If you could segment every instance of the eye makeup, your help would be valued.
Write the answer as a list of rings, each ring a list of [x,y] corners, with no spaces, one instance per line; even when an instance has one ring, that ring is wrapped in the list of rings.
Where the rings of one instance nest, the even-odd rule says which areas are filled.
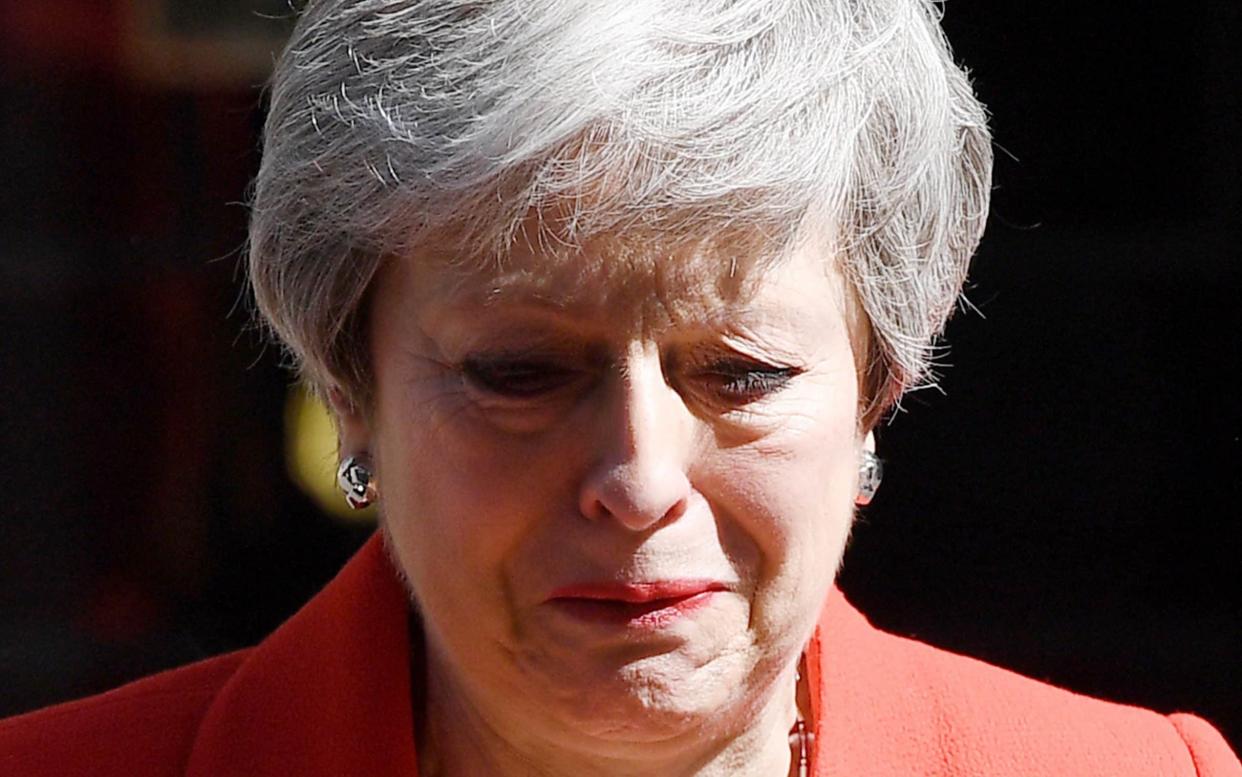
[[[554,359],[535,355],[490,355],[469,357],[461,363],[461,372],[467,381],[476,388],[501,397],[513,399],[533,399],[548,395],[568,386],[584,376],[581,370],[563,364]]]
[[[745,359],[731,359],[710,363],[695,370],[691,378],[701,384],[723,403],[734,405],[746,405],[768,398],[785,388],[801,371],[791,367],[781,367],[764,364]]]

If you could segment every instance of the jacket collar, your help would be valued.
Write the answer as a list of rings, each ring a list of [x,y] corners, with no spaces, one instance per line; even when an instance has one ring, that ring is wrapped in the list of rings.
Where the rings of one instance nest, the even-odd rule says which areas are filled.
[[[352,774],[409,777],[416,775],[409,667],[408,597],[386,554],[378,531],[324,590],[249,654],[206,712],[185,773],[190,777],[224,777],[232,774],[253,777],[325,777]]]
[[[407,593],[385,551],[381,532],[377,532],[321,593],[248,655],[208,708],[194,743],[186,772],[189,777],[287,777],[325,777],[356,773],[380,777],[417,777],[411,700],[409,609]],[[874,629],[834,586],[806,654],[815,734],[811,755],[812,775],[890,774],[881,761],[893,763],[896,775],[937,746],[926,699],[908,692],[918,684],[893,643],[899,641]]]
[[[941,774],[944,741],[943,710],[938,708],[935,694],[926,694],[927,668],[914,659],[910,641],[878,630],[847,601],[840,589],[834,586],[807,650],[808,680],[819,691],[811,696],[816,731],[810,773],[816,777],[901,776],[912,774]]]

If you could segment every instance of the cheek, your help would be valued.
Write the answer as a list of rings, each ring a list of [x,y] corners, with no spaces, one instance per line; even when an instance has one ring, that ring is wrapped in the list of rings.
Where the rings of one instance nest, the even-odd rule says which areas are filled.
[[[511,584],[506,575],[507,562],[549,508],[551,473],[541,471],[538,457],[528,455],[521,443],[497,439],[474,428],[465,413],[429,412],[425,403],[418,414],[387,407],[376,450],[385,525],[415,596],[429,618],[447,631],[495,630],[500,640],[511,626],[513,612]]]
[[[717,480],[728,484],[725,508],[743,530],[752,535],[766,562],[765,576],[772,577],[782,572],[787,565],[799,565],[804,558],[820,560],[833,555],[842,543],[852,520],[855,471],[853,460],[854,447],[852,443],[833,450],[823,447],[793,457],[771,456],[755,451],[729,457],[718,470]]]
[[[729,546],[751,545],[755,559],[748,575],[754,580],[755,622],[759,628],[785,628],[816,613],[834,578],[852,521],[858,446],[853,404],[842,401],[828,413],[807,414],[801,421],[751,444],[726,451],[711,475],[718,489],[720,506],[741,538],[728,537]]]

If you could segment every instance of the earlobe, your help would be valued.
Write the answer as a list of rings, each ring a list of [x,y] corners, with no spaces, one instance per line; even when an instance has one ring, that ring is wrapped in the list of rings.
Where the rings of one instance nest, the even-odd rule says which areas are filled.
[[[858,485],[854,504],[861,507],[870,504],[879,488],[883,475],[883,463],[875,453],[875,441],[873,432],[868,432],[863,441],[862,448],[859,454]]]
[[[344,494],[347,502],[353,509],[365,509],[378,499],[378,493],[372,457],[370,451],[371,436],[368,418],[355,403],[350,401],[339,388],[333,387],[328,393],[329,403],[336,422],[339,441],[339,454],[340,463],[337,474],[337,484]]]
[[[339,441],[340,458],[344,459],[369,452],[371,441],[369,420],[366,415],[354,402],[350,401],[338,387],[332,387],[328,393],[330,408],[336,423]]]

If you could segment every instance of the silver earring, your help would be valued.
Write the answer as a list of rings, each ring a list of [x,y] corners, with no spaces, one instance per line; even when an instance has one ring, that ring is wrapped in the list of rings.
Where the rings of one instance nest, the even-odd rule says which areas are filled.
[[[866,506],[872,501],[881,483],[883,476],[883,462],[875,453],[863,449],[859,466],[859,472],[858,491],[854,503],[859,506]]]
[[[341,462],[337,475],[338,486],[341,488],[350,507],[354,509],[363,509],[372,504],[379,497],[369,459],[364,456],[350,456]]]

